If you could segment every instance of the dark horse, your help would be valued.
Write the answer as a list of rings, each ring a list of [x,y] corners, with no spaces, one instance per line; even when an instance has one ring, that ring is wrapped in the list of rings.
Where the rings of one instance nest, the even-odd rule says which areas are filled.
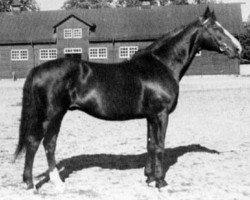
[[[197,52],[203,49],[223,53],[232,58],[239,57],[242,49],[240,43],[225,29],[216,21],[215,15],[208,7],[202,17],[187,25],[170,32],[159,39],[150,46],[134,55],[129,61],[113,64],[101,64],[66,58],[59,59],[45,63],[31,70],[24,85],[19,141],[16,152],[16,157],[24,148],[26,152],[23,180],[29,188],[33,188],[32,171],[35,154],[41,141],[43,141],[49,167],[49,171],[54,173],[56,168],[55,153],[56,143],[62,119],[67,110],[80,110],[100,119],[111,120],[125,120],[146,118],[148,131],[147,136],[147,148],[148,154],[145,169],[146,183],[156,181],[156,187],[160,188],[168,185],[164,179],[166,173],[163,166],[165,136],[168,123],[169,114],[174,111],[177,104],[179,89],[179,83],[191,63]]]

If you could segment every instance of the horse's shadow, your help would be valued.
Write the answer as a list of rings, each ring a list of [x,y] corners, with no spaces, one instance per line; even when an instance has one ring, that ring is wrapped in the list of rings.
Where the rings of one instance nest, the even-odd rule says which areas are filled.
[[[59,173],[62,180],[65,181],[66,177],[67,179],[71,173],[75,171],[79,171],[86,168],[95,167],[100,167],[106,169],[115,169],[122,170],[131,169],[144,168],[146,161],[147,153],[136,155],[123,155],[105,154],[83,155],[76,156],[62,160],[57,164],[57,168],[59,169],[60,173]],[[187,153],[191,152],[195,152],[214,153],[219,154],[219,152],[215,150],[209,149],[198,144],[192,144],[192,145],[176,147],[174,148],[169,148],[165,149],[164,167],[167,172],[169,168],[176,163],[179,157]],[[41,180],[40,180],[36,186],[36,188],[40,188],[43,184],[49,181],[48,171],[47,171],[36,177],[38,178],[45,177]]]

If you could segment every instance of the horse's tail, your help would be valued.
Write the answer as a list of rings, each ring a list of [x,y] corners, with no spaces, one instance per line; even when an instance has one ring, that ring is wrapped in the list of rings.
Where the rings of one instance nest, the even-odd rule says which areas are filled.
[[[26,143],[27,137],[30,133],[32,124],[33,124],[34,120],[36,120],[36,107],[33,88],[33,78],[34,70],[31,70],[31,71],[27,77],[23,88],[23,94],[22,105],[21,118],[19,130],[19,139],[18,143],[14,156],[14,161],[16,160],[19,155],[26,147]]]

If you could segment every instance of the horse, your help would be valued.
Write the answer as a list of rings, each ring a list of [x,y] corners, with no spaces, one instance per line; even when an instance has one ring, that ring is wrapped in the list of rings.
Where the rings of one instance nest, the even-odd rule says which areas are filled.
[[[30,71],[24,84],[20,127],[19,132],[19,139],[15,153],[15,159],[25,149],[25,160],[23,176],[23,180],[27,185],[27,189],[34,188],[32,172],[34,157],[42,140],[44,146],[49,169],[49,176],[57,172],[55,156],[56,143],[62,120],[68,110],[79,110],[100,119],[117,121],[137,119],[147,119],[147,158],[144,171],[147,183],[155,182],[155,187],[162,188],[168,184],[165,180],[164,159],[165,137],[170,114],[174,111],[177,105],[179,92],[179,83],[193,60],[197,52],[203,50],[214,51],[232,58],[240,58],[242,48],[238,40],[227,31],[217,20],[214,12],[207,7],[204,14],[186,26],[182,26],[166,34],[147,47],[136,54],[129,60],[118,63],[104,64],[69,58],[61,58],[41,64]]]

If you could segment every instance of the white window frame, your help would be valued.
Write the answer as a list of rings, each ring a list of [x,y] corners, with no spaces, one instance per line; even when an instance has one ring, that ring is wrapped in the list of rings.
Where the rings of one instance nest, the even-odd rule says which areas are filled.
[[[65,39],[69,39],[72,38],[73,34],[73,30],[71,29],[64,29],[64,37]]]
[[[124,58],[128,59],[132,57],[131,56],[135,54],[139,49],[138,46],[120,46],[119,49],[119,58]]]
[[[29,58],[29,54],[28,49],[12,49],[11,52],[11,60],[14,61],[27,61]]]
[[[64,38],[67,39],[72,39],[70,38],[77,39],[82,38],[82,28],[77,28],[73,29],[67,28],[65,29],[64,30]]]
[[[73,38],[82,38],[82,28],[75,28],[77,29],[73,29]]]
[[[107,59],[108,57],[108,51],[107,47],[92,47],[90,48],[89,49],[89,59]]]
[[[64,48],[64,54],[81,54],[82,52],[82,48]]]
[[[39,56],[40,60],[52,60],[57,59],[57,49],[55,48],[51,48],[53,49],[40,49],[39,52]]]

